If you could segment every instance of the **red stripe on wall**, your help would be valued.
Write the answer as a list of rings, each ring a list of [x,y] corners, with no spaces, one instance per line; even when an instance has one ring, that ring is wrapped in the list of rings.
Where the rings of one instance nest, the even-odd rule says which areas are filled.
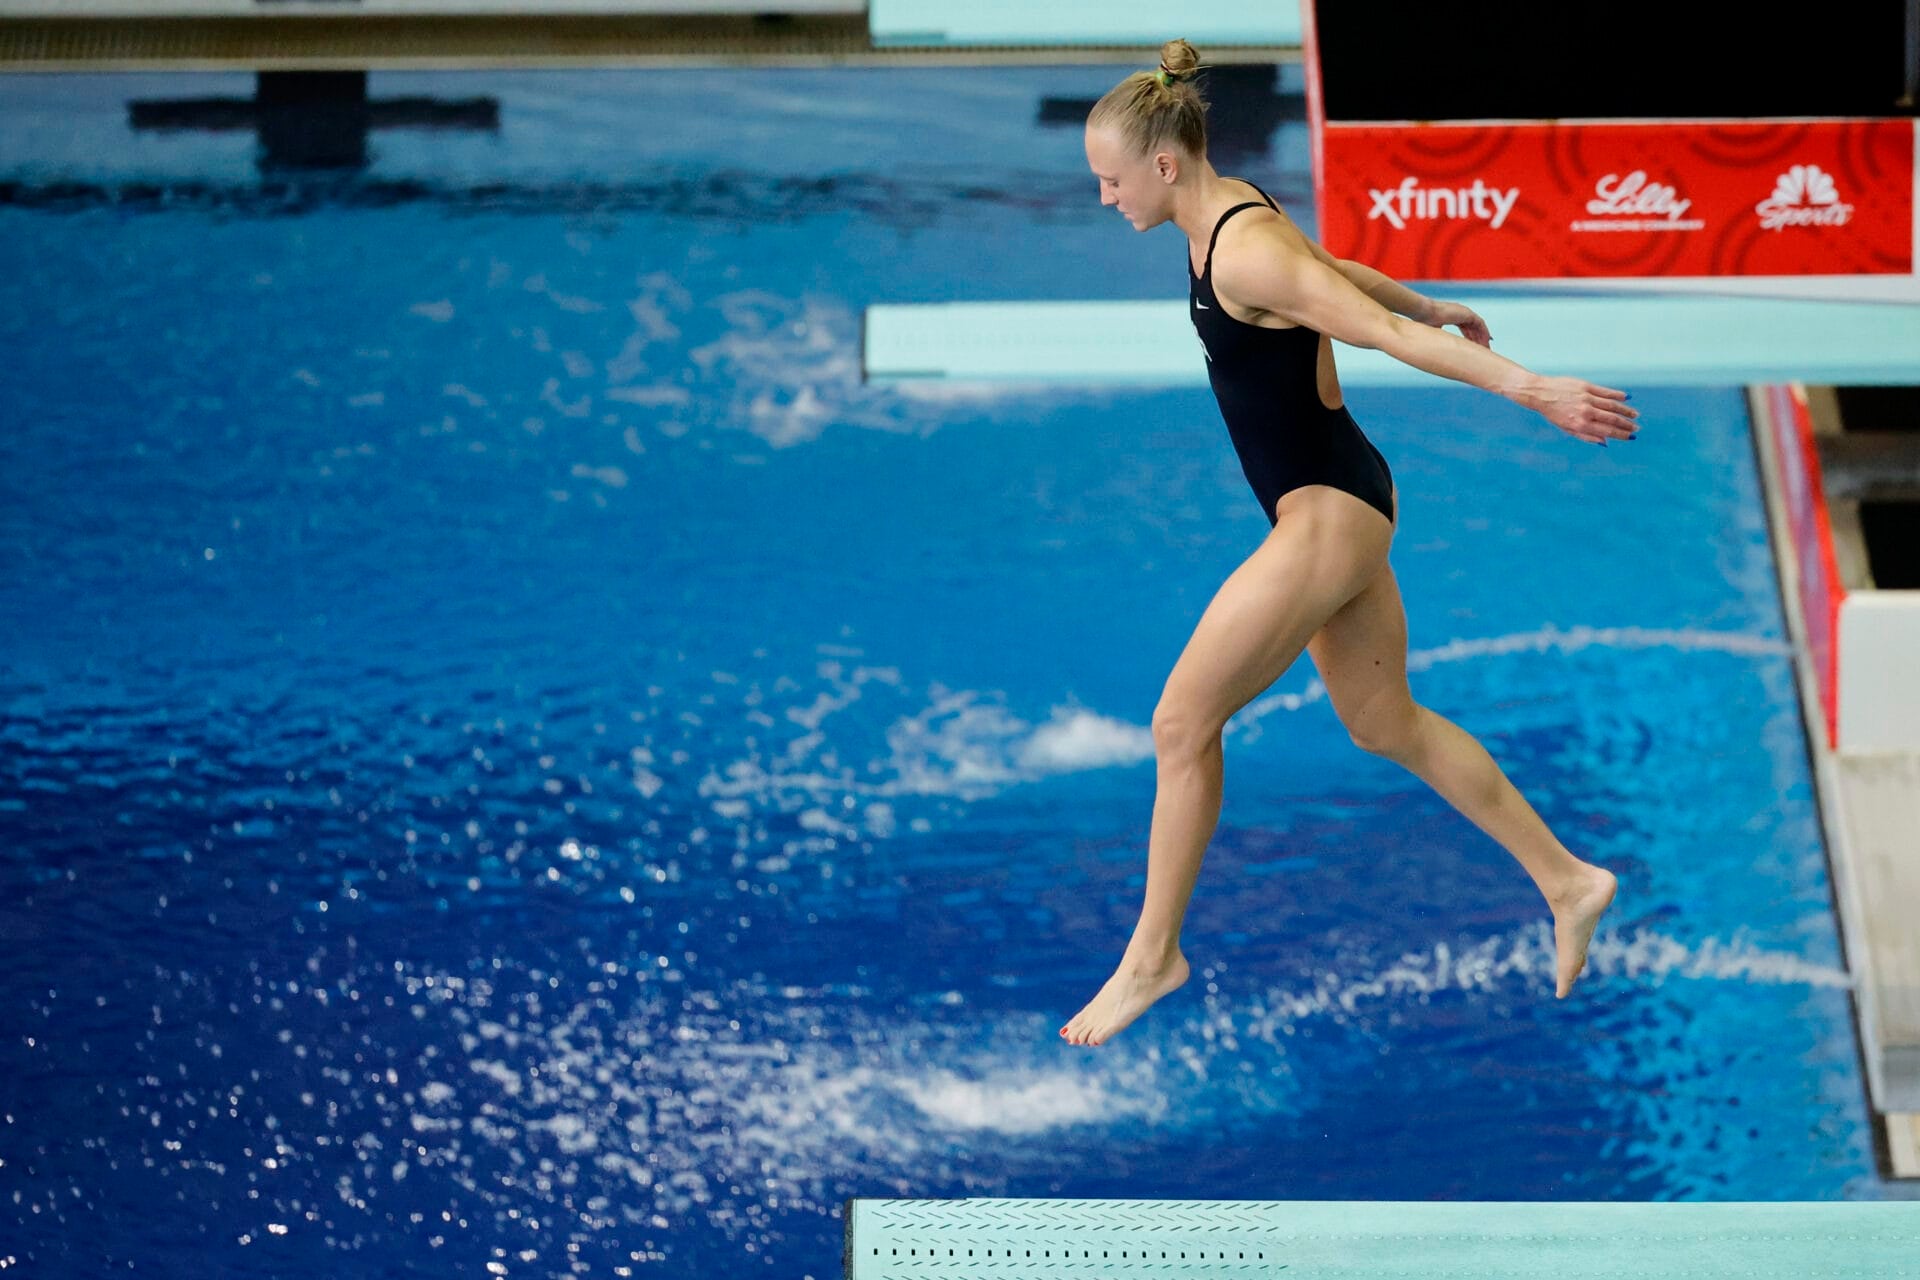
[[[1805,624],[1809,655],[1815,666],[1829,749],[1837,749],[1837,634],[1839,609],[1845,595],[1833,543],[1830,518],[1804,387],[1797,383],[1768,385],[1767,392],[1775,444],[1799,582],[1799,604]]]
[[[1299,0],[1303,35],[1303,61],[1306,77],[1307,108],[1309,119],[1311,176],[1314,188],[1316,229],[1324,240],[1327,215],[1325,178],[1326,172],[1323,152],[1325,125],[1316,23],[1316,0]]]

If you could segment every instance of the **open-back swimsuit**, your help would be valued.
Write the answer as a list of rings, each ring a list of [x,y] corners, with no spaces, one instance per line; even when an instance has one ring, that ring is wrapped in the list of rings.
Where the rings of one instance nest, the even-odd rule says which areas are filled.
[[[1195,277],[1189,257],[1190,315],[1206,354],[1209,379],[1247,479],[1271,524],[1277,524],[1276,502],[1284,493],[1311,484],[1328,485],[1359,497],[1393,521],[1392,479],[1386,460],[1362,432],[1346,407],[1328,409],[1321,401],[1317,387],[1317,362],[1321,333],[1304,325],[1272,329],[1234,319],[1221,305],[1212,288],[1211,259],[1222,225],[1241,210],[1261,206],[1250,200],[1227,209],[1216,224],[1200,274]],[[1278,207],[1255,185],[1247,182],[1276,213]]]

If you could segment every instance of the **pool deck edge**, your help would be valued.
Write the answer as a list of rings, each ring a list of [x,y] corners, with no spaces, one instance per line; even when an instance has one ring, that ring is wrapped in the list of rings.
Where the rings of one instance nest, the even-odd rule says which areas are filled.
[[[1847,966],[1854,977],[1853,996],[1871,1110],[1885,1127],[1886,1146],[1893,1178],[1920,1178],[1920,1045],[1903,1026],[1890,1026],[1888,1017],[1903,992],[1915,991],[1920,974],[1888,972],[1889,962],[1900,954],[1892,943],[1903,935],[1902,921],[1920,918],[1920,897],[1897,877],[1889,854],[1920,807],[1920,798],[1899,783],[1920,777],[1920,752],[1841,753],[1830,748],[1802,610],[1798,570],[1777,461],[1771,447],[1771,409],[1763,385],[1747,388],[1754,446],[1783,608],[1794,651],[1794,667]]]

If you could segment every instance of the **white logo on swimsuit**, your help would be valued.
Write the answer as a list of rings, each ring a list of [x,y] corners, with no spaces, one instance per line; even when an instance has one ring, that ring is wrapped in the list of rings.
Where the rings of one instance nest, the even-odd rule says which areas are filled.
[[[1774,190],[1767,200],[1755,206],[1764,230],[1780,230],[1787,226],[1844,225],[1850,220],[1854,206],[1839,200],[1833,177],[1817,165],[1793,165],[1788,171],[1778,176]]]
[[[1407,176],[1396,188],[1368,189],[1373,205],[1367,220],[1384,217],[1395,229],[1404,229],[1409,219],[1429,220],[1443,218],[1456,220],[1467,218],[1488,220],[1493,228],[1501,227],[1516,203],[1520,190],[1516,187],[1501,189],[1489,187],[1478,177],[1469,188],[1420,188],[1415,177]]]
[[[1691,206],[1691,200],[1678,198],[1677,188],[1648,180],[1645,171],[1637,169],[1623,176],[1609,173],[1595,183],[1596,198],[1586,203],[1588,214],[1625,215],[1615,217],[1573,221],[1569,228],[1575,231],[1698,230],[1704,228],[1704,219],[1687,219],[1683,216]]]
[[[1195,301],[1196,308],[1201,309],[1212,309],[1206,304]]]

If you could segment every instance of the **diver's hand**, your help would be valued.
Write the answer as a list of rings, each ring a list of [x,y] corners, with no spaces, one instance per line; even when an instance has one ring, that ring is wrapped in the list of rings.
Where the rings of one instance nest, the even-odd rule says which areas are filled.
[[[1561,430],[1583,441],[1603,444],[1614,438],[1632,438],[1638,431],[1638,411],[1626,405],[1627,392],[1594,384],[1578,378],[1557,376],[1538,376],[1511,397],[1517,402],[1540,413]]]
[[[1491,335],[1484,319],[1463,304],[1433,300],[1422,322],[1434,327],[1456,326],[1464,337],[1483,346],[1490,346]]]

